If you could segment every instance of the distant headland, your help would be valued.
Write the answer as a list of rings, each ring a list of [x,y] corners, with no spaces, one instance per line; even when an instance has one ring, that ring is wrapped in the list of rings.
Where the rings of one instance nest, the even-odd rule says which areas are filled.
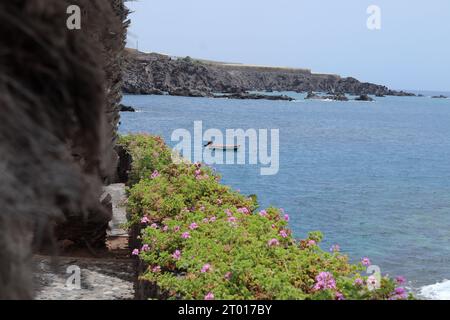
[[[413,96],[416,94],[392,90],[385,86],[360,81],[351,77],[342,77],[338,75],[315,73],[308,69],[299,69],[283,67],[272,67],[221,62],[206,60],[195,59],[188,57],[182,58],[156,53],[146,53],[131,49],[126,49],[125,55],[123,92],[127,94],[167,94],[176,96],[211,97],[217,93],[234,94],[230,97],[250,98],[254,97],[246,93],[250,91],[263,91],[267,92],[278,91],[313,92],[324,92],[336,94],[391,96]],[[280,96],[281,100],[285,99]]]

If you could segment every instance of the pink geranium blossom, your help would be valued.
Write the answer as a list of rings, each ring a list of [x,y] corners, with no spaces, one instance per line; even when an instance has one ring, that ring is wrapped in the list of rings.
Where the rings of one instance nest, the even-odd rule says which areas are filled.
[[[211,269],[211,265],[208,263],[204,265],[201,269],[201,273],[206,273],[210,271]]]
[[[367,267],[371,265],[371,262],[369,258],[365,257],[361,259],[361,261],[362,265]]]
[[[308,240],[307,245],[309,247],[317,246],[315,245],[317,244],[315,240]]]
[[[172,255],[172,257],[176,260],[180,260],[181,256],[181,251],[179,250],[175,250],[175,251]]]
[[[185,232],[180,236],[184,239],[186,239],[190,238],[190,233],[189,232]]]
[[[159,266],[155,266],[152,268],[152,272],[157,273],[161,272],[161,267]]]
[[[214,294],[211,292],[209,292],[206,296],[205,294],[204,300],[214,300],[215,298]]]
[[[279,245],[279,241],[276,239],[274,238],[268,241],[268,246],[277,246]]]
[[[157,171],[159,170],[155,170],[151,175],[151,179],[154,179],[160,176],[159,172]]]
[[[330,289],[336,289],[336,283],[334,278],[332,274],[328,272],[320,272],[318,276],[316,276],[316,283],[313,288],[315,291]]]
[[[142,252],[146,252],[150,250],[149,245],[148,244],[144,244],[141,249]]]
[[[144,215],[146,216],[142,217],[141,222],[143,224],[148,224],[150,221],[148,217],[149,216]]]
[[[336,292],[335,296],[336,298],[336,300],[345,300],[345,298],[343,294],[339,292]]]
[[[226,220],[229,220],[227,221],[233,223],[237,221],[236,217],[230,216],[232,217],[230,217]]]
[[[175,226],[173,229],[175,233],[176,232],[180,231],[180,227],[179,226]]]
[[[282,238],[287,238],[288,236],[288,234],[286,230],[281,230],[280,233],[279,233]]]
[[[225,272],[224,279],[229,280],[231,279],[232,273],[231,272],[227,272],[226,274]]]
[[[211,222],[215,222],[217,218],[214,216],[210,218],[209,221]]]
[[[406,283],[406,278],[402,276],[397,276],[395,280],[396,280],[397,284],[401,285],[405,283]]]
[[[199,227],[197,223],[193,222],[195,223],[191,223],[189,227],[189,229],[194,230],[198,228]]]
[[[267,217],[267,215],[268,215],[266,210],[261,210],[259,213],[260,216],[263,217]]]
[[[364,284],[364,280],[360,278],[356,278],[358,279],[355,279],[354,284],[357,286],[362,286]]]
[[[132,251],[132,255],[135,256],[139,255],[139,249],[135,249]]]
[[[152,223],[150,227],[152,227],[150,228],[157,229],[158,228],[157,224],[153,223],[153,225]]]

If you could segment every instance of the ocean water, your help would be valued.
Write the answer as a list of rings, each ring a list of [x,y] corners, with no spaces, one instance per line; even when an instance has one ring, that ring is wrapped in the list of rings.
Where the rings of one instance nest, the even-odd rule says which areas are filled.
[[[301,94],[287,93],[300,100],[294,102],[216,99],[161,96],[125,96],[123,103],[137,108],[139,112],[122,114],[120,133],[146,132],[163,136],[169,145],[175,145],[170,139],[174,129],[183,128],[193,132],[194,121],[203,120],[203,130],[211,128],[226,129],[280,129],[280,168],[277,175],[261,177],[259,165],[218,165],[214,167],[223,175],[223,182],[247,194],[256,194],[261,207],[274,206],[284,208],[291,217],[290,223],[296,237],[305,238],[309,231],[320,230],[326,235],[322,247],[327,250],[335,242],[354,262],[366,256],[384,272],[392,276],[402,275],[408,278],[408,285],[427,298],[450,298],[450,254],[450,99],[439,99],[408,97],[394,97],[376,98],[376,102],[356,102],[304,101]]]

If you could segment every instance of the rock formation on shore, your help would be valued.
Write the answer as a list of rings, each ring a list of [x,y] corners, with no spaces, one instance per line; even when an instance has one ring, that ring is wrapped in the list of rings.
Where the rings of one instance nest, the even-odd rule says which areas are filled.
[[[125,35],[124,21],[127,13],[122,0],[49,0],[43,1],[11,0],[0,2],[0,46],[2,50],[0,57],[0,103],[2,110],[0,135],[0,209],[0,299],[31,299],[33,294],[31,261],[32,253],[44,247],[54,247],[55,233],[66,239],[93,247],[101,242],[109,219],[108,213],[99,200],[102,185],[114,172],[117,156],[114,151],[114,146],[119,115],[118,106],[121,96],[121,69]],[[67,9],[71,5],[79,5],[82,10],[82,30],[70,30],[66,27]]]
[[[164,91],[174,95],[195,96],[211,96],[211,92],[222,93],[236,93],[244,91],[286,91],[307,92],[311,91],[345,93],[356,95],[370,94],[375,95],[414,95],[408,93],[391,90],[384,86],[361,82],[351,77],[343,78],[337,75],[312,73],[309,69],[298,69],[252,66],[195,60],[188,57],[181,59],[155,53],[144,53],[131,49],[126,49],[123,92],[130,94],[160,94]]]

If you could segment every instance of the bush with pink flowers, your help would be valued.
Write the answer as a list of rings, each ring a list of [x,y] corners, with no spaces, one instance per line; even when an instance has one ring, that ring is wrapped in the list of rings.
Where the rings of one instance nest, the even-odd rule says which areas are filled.
[[[364,259],[360,264],[350,264],[347,257],[335,249],[330,252],[322,250],[319,245],[322,239],[321,232],[313,232],[305,239],[295,239],[288,226],[289,216],[278,208],[259,209],[255,199],[243,195],[220,183],[220,176],[201,164],[175,164],[170,161],[170,151],[158,137],[138,135],[122,137],[121,142],[133,157],[132,181],[127,207],[130,218],[130,226],[141,228],[140,248],[130,248],[146,267],[139,279],[158,286],[158,295],[150,298],[187,299],[329,299],[337,300],[350,299],[408,299],[406,291],[390,278],[382,277],[379,285],[372,289],[369,282],[373,280],[362,275],[370,259]]]

